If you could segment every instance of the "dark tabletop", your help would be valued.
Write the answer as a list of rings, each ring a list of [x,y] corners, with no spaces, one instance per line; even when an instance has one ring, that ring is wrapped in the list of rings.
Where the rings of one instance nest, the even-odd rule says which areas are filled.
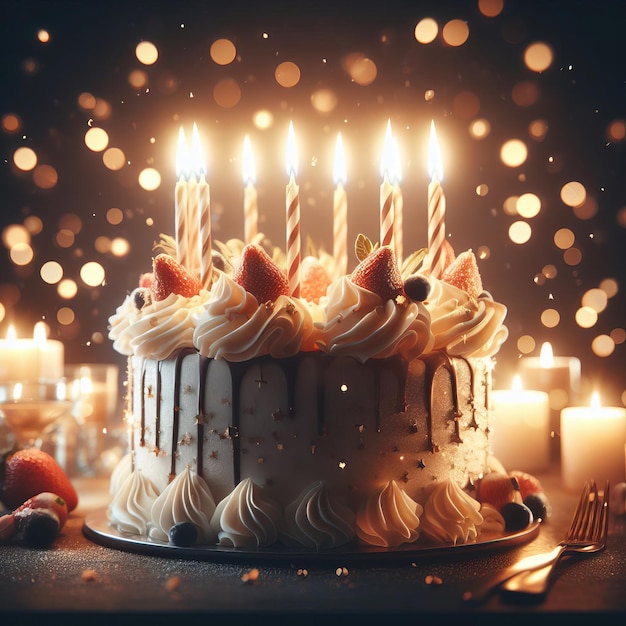
[[[183,612],[208,624],[231,619],[256,617],[299,624],[318,618],[392,615],[455,616],[473,624],[495,617],[506,621],[522,617],[527,623],[567,613],[570,625],[583,619],[600,625],[626,618],[626,519],[611,515],[608,549],[597,555],[567,560],[558,567],[558,574],[546,599],[538,604],[512,603],[497,595],[481,608],[467,607],[461,597],[478,577],[508,565],[520,556],[550,549],[566,531],[578,496],[562,491],[558,470],[539,476],[553,507],[553,515],[542,525],[536,538],[521,545],[497,550],[462,552],[452,556],[409,556],[396,562],[345,562],[341,559],[291,563],[220,562],[146,555],[108,547],[91,541],[83,533],[84,516],[107,505],[109,482],[103,479],[79,479],[75,481],[81,497],[78,509],[72,513],[62,533],[49,549],[30,549],[17,542],[0,545],[0,624],[8,623],[1,616],[19,617],[18,623],[41,620],[41,613],[54,613],[67,619],[74,617],[87,624],[103,618],[111,624],[149,614],[151,619]],[[244,580],[255,566],[258,570],[256,581]]]

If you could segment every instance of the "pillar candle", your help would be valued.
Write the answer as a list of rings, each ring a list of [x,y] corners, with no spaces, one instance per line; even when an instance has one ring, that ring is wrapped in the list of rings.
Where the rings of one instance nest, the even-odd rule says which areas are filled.
[[[493,454],[504,466],[507,470],[520,470],[530,472],[536,472],[548,469],[550,461],[549,411],[548,394],[542,391],[522,389],[520,376],[516,376],[511,390],[492,390],[492,399],[493,404],[489,427],[490,431],[489,441]]]
[[[561,468],[564,487],[569,491],[578,492],[586,480],[595,480],[601,488],[608,479],[612,486],[625,481],[624,446],[626,442],[626,409],[622,407],[601,407],[598,393],[594,393],[590,405],[586,407],[566,407],[561,412]]]

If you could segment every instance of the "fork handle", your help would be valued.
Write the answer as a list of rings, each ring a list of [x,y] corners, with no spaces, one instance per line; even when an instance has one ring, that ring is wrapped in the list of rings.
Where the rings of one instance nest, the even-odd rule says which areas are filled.
[[[547,569],[546,576],[546,583],[550,572],[565,550],[564,546],[557,546],[548,552],[526,557],[520,560],[496,574],[495,576],[491,576],[482,581],[470,592],[466,592],[463,597],[468,604],[474,605],[478,605],[484,602],[498,589],[505,583],[515,577],[522,576],[529,572],[535,572],[539,570],[543,572]]]
[[[501,588],[508,593],[513,593],[521,597],[528,596],[540,597],[546,594],[548,587],[550,578],[557,561],[546,566],[535,570],[525,571],[515,575],[503,583]]]

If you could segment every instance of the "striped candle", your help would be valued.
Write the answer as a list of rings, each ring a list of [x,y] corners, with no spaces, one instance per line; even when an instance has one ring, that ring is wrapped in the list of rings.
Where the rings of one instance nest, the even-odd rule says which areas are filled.
[[[381,172],[383,180],[380,189],[380,246],[390,245],[393,249],[394,212],[393,201],[393,187],[390,181],[390,175],[393,165],[393,146],[390,120],[388,120],[383,152],[383,157],[381,163]]]
[[[338,133],[336,143],[334,165],[334,181],[336,186],[333,198],[333,254],[335,261],[335,271],[337,277],[346,274],[347,270],[347,194],[344,186],[347,178],[345,157],[341,133]]]
[[[200,244],[200,272],[201,286],[209,291],[212,283],[213,264],[212,257],[211,221],[210,198],[210,189],[205,177],[204,172],[202,172],[199,179],[197,189],[199,226]]]
[[[397,140],[393,140],[393,159],[392,180],[393,190],[392,194],[393,210],[393,236],[395,247],[395,253],[398,264],[401,265],[403,257],[403,197],[400,185],[401,179],[401,167],[399,151]]]
[[[245,243],[251,243],[258,232],[258,206],[257,191],[255,185],[255,170],[253,156],[249,138],[247,134],[244,138],[243,151],[242,168],[244,187],[244,239]]]
[[[299,189],[294,178],[297,172],[297,161],[293,125],[290,120],[287,144],[287,173],[289,177],[289,181],[286,187],[286,239],[287,261],[287,275],[289,286],[289,296],[300,297],[300,271],[301,249]]]
[[[187,210],[189,226],[188,231],[188,257],[189,261],[188,266],[189,271],[196,274],[200,274],[200,249],[199,226],[200,212],[198,202],[200,193],[198,186],[201,171],[203,167],[202,162],[202,152],[199,134],[196,123],[194,123],[192,132],[191,153],[191,162],[193,174],[189,177],[188,202]]]
[[[178,262],[186,268],[188,265],[188,215],[187,211],[188,197],[189,157],[183,128],[181,127],[179,131],[177,152],[176,153],[176,166],[178,179],[175,189],[175,226],[176,258]]]
[[[441,277],[444,269],[445,256],[443,247],[445,240],[445,221],[446,201],[440,181],[442,177],[442,170],[441,157],[436,135],[434,120],[431,124],[428,165],[431,180],[428,187],[428,264],[432,275],[437,278]]]

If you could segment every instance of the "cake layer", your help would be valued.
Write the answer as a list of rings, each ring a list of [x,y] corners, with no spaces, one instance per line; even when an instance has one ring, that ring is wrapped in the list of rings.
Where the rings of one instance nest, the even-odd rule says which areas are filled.
[[[440,351],[405,362],[401,357],[360,362],[350,357],[332,357],[316,352],[283,359],[261,357],[238,363],[202,357],[193,350],[182,350],[161,362],[136,356],[129,358],[129,395],[128,418],[131,423],[131,447],[133,464],[160,492],[188,466],[204,478],[216,502],[228,496],[242,480],[249,479],[284,508],[312,483],[322,481],[333,495],[354,509],[393,480],[411,497],[423,503],[432,485],[449,480],[464,487],[486,472],[488,455],[488,394],[491,366],[490,359],[453,358]]]

